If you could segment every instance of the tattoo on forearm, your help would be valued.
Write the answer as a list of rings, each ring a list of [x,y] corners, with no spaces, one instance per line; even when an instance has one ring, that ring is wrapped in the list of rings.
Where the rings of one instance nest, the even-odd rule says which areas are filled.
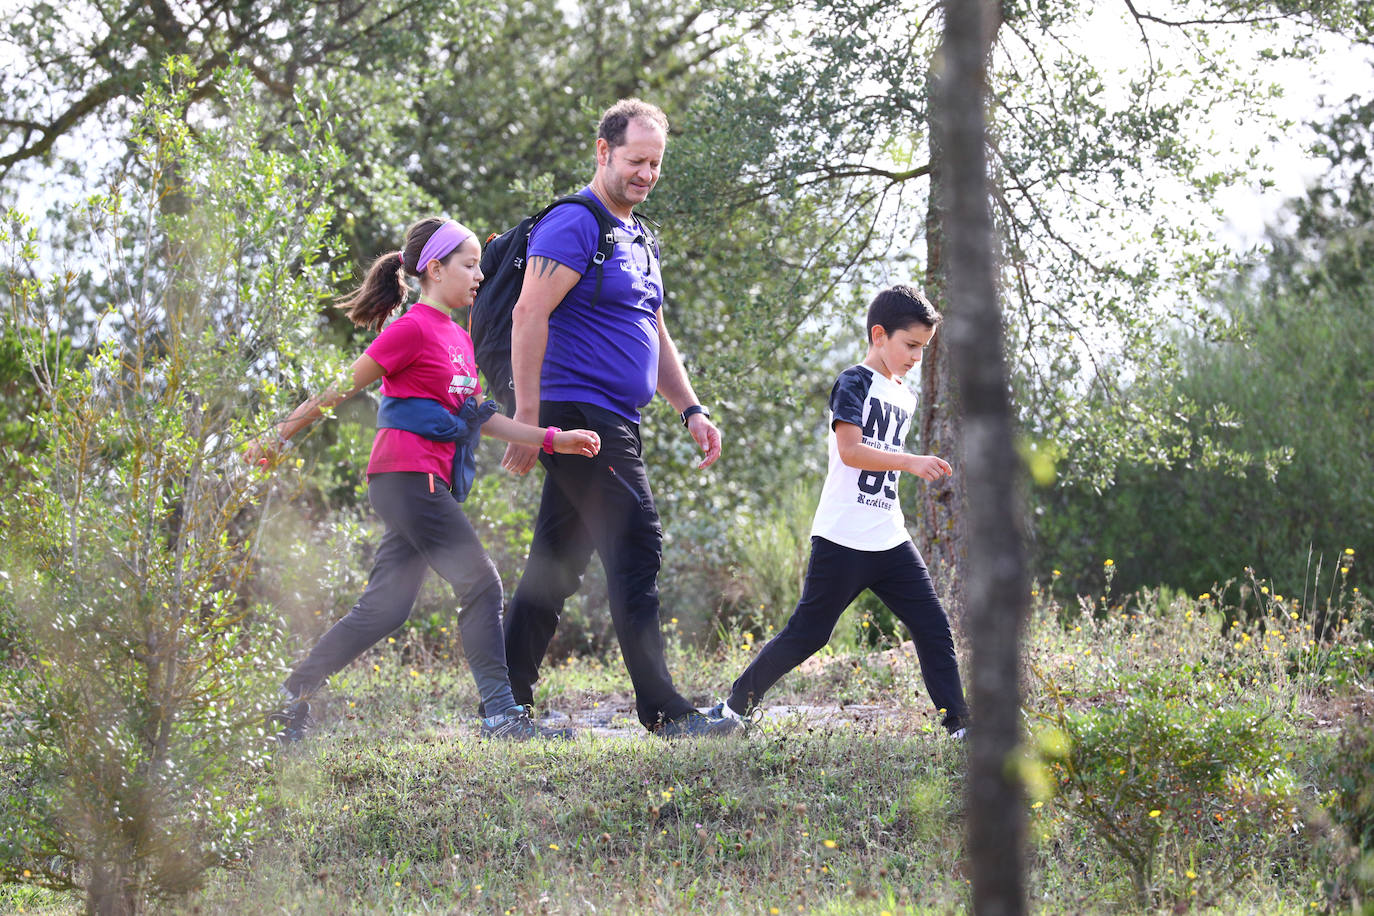
[[[537,276],[541,279],[550,274],[559,266],[559,262],[551,258],[542,256],[530,257],[529,264],[529,268],[536,272]]]

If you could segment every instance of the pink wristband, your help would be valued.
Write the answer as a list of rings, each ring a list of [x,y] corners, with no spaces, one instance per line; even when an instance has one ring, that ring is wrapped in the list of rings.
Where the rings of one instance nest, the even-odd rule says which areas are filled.
[[[562,431],[559,427],[548,426],[546,430],[543,442],[542,448],[545,453],[551,455],[555,453],[554,444],[554,436]]]

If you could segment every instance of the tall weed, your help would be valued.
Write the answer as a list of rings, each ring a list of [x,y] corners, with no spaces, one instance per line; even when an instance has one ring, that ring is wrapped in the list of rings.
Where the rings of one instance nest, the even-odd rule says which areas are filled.
[[[798,481],[779,490],[779,499],[732,532],[730,540],[736,562],[725,590],[718,624],[725,627],[737,626],[747,629],[779,628],[791,613],[800,596],[810,554],[810,532],[818,491],[803,481]]]

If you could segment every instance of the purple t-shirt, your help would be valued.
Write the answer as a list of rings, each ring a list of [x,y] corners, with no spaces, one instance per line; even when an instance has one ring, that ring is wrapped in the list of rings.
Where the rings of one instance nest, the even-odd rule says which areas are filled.
[[[426,304],[416,303],[405,314],[388,325],[365,351],[385,372],[381,387],[381,394],[399,398],[420,397],[436,400],[455,414],[466,399],[480,392],[472,341],[467,332],[442,311]],[[403,471],[432,473],[451,485],[454,443],[430,440],[406,430],[381,428],[376,433],[366,474]]]
[[[658,260],[649,237],[632,222],[627,223],[611,215],[611,223],[617,226],[614,253],[602,266],[602,282],[596,303],[591,301],[596,288],[597,270],[588,267],[597,249],[598,225],[592,212],[573,203],[555,207],[532,231],[528,248],[529,257],[546,256],[582,274],[581,278],[550,316],[548,342],[541,374],[541,400],[593,403],[637,423],[640,418],[639,409],[651,401],[657,386],[659,347],[657,313],[663,301],[663,286]],[[580,192],[605,211],[588,186]]]

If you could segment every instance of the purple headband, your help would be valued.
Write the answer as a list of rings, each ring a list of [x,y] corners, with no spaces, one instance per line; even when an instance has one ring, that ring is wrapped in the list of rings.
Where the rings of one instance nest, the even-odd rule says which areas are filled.
[[[452,252],[468,238],[474,235],[472,231],[453,220],[447,220],[430,236],[423,247],[415,268],[416,272],[422,274],[432,260],[441,260]]]

